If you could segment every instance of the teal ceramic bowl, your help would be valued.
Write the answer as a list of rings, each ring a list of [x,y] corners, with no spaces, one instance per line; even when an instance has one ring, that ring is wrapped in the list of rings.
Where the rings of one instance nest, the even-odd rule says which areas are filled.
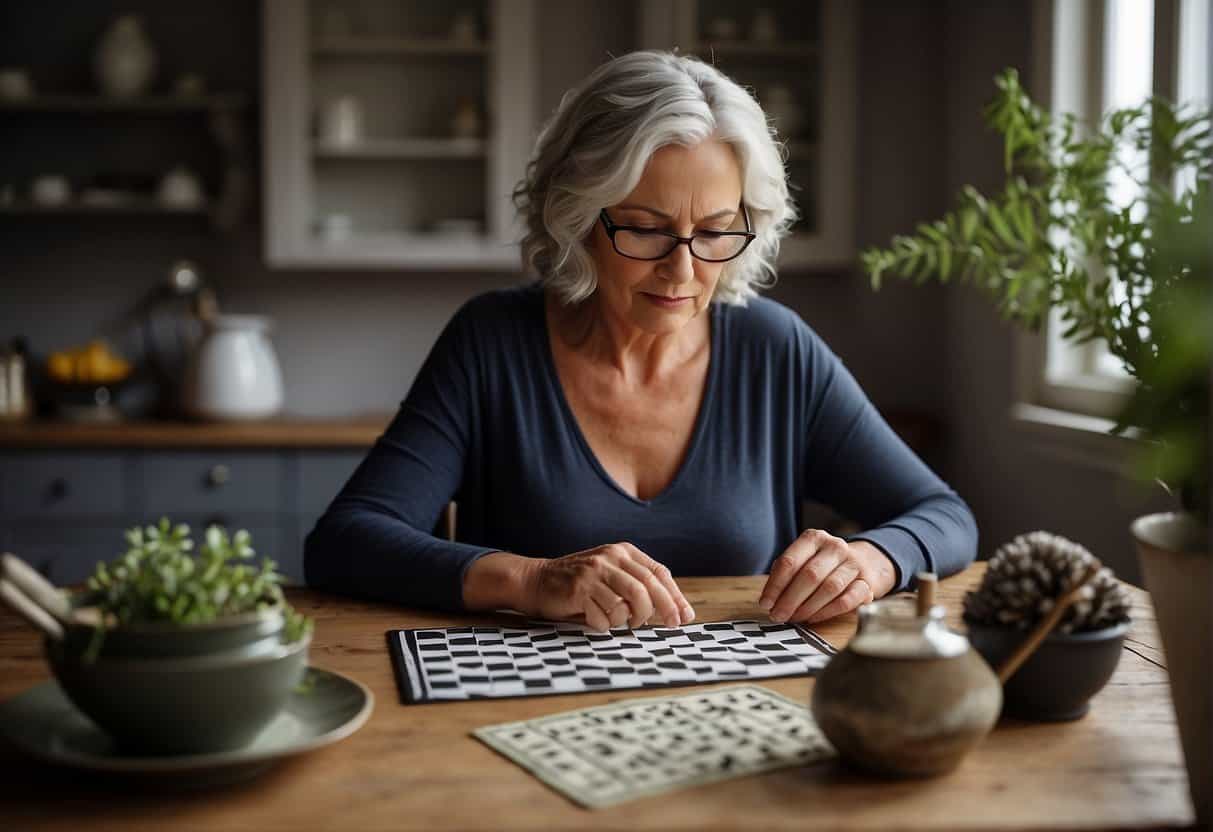
[[[171,622],[151,622],[125,625],[104,631],[99,656],[104,657],[161,658],[183,658],[206,655],[226,651],[240,651],[247,655],[259,655],[272,652],[279,643],[285,620],[281,605],[261,610],[226,616],[210,622],[185,626]],[[65,643],[66,653],[80,653],[86,651],[96,635],[96,628],[84,622],[68,626]]]
[[[65,642],[46,641],[45,653],[57,681],[74,705],[114,739],[124,753],[143,755],[175,755],[237,750],[249,744],[285,706],[292,691],[302,680],[306,670],[310,635],[292,644],[277,643],[252,655],[242,648],[183,658],[102,657],[90,662]]]

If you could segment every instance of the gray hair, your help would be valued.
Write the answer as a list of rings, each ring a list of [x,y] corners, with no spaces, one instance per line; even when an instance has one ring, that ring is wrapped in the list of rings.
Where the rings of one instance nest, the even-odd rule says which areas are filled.
[[[741,256],[724,265],[713,300],[741,305],[757,291],[773,284],[780,242],[797,215],[789,193],[783,153],[762,109],[750,93],[714,67],[696,58],[660,51],[639,51],[613,58],[564,95],[557,110],[542,129],[524,178],[517,185],[512,196],[527,229],[521,244],[523,263],[566,303],[577,303],[589,297],[598,286],[594,263],[583,242],[604,207],[621,201],[636,187],[651,156],[660,148],[671,144],[692,145],[711,137],[731,145],[739,161],[742,175],[742,195],[756,239]]]

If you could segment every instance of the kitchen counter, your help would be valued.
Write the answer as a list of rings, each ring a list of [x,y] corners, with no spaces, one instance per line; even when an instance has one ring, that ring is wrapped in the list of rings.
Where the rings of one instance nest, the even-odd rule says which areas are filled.
[[[151,420],[93,424],[44,421],[0,424],[0,448],[214,448],[369,448],[381,434],[391,417],[387,414],[368,414],[344,419],[312,419],[300,417],[288,417],[245,422],[215,423]]]
[[[391,418],[387,413],[370,413],[346,418],[328,419],[290,417],[244,422],[217,423],[153,420],[93,424],[47,421],[0,424],[0,449],[103,448],[369,448],[382,433]],[[935,420],[924,414],[903,411],[884,414],[894,429],[917,453],[928,452],[940,437],[941,427]]]

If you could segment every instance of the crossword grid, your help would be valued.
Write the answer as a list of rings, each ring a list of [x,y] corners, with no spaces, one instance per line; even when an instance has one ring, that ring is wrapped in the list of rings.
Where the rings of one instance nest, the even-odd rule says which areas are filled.
[[[698,694],[641,698],[474,730],[473,735],[578,803],[593,809],[689,785],[720,780],[831,758],[836,754],[804,706],[767,689],[753,685],[738,685]]]
[[[595,690],[630,689],[813,674],[821,669],[835,650],[812,631],[795,625],[742,620],[699,624],[676,628],[616,629],[603,634],[578,625],[535,622],[516,627],[474,626],[391,631],[387,633],[403,700],[412,703],[573,693]]]

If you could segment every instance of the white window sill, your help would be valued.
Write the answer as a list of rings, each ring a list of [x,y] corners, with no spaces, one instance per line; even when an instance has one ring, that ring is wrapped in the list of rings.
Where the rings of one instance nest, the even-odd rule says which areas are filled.
[[[1131,427],[1123,436],[1109,432],[1116,423],[1109,419],[1026,403],[1018,403],[1012,407],[1011,418],[1013,426],[1026,436],[1030,447],[1036,452],[1051,459],[1089,467],[1120,475],[1132,475],[1136,455],[1144,442],[1140,430]]]

